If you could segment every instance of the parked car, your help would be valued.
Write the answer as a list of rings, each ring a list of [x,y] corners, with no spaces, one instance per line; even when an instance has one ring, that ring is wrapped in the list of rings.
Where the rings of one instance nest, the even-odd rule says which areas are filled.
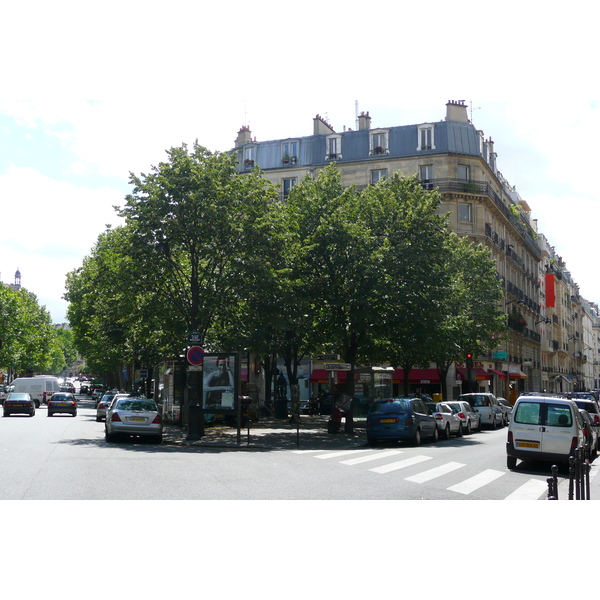
[[[503,412],[496,397],[490,393],[470,393],[459,396],[459,400],[468,401],[471,405],[481,416],[483,426],[487,426],[493,429],[503,425]]]
[[[74,394],[61,392],[53,394],[51,398],[47,401],[48,406],[47,415],[49,417],[59,413],[70,414],[75,418],[77,415],[77,403]]]
[[[434,442],[438,441],[439,434],[436,421],[425,401],[419,398],[408,398],[398,397],[378,400],[374,401],[367,416],[366,424],[367,440],[369,445],[374,446],[379,442],[385,440],[399,441],[404,440],[411,440],[416,445],[420,444],[423,438],[431,438]]]
[[[436,420],[439,432],[445,439],[449,439],[452,434],[456,435],[460,437],[463,435],[463,429],[462,420],[449,404],[442,402],[428,402],[427,405]]]
[[[458,417],[462,420],[463,432],[469,434],[473,431],[481,431],[481,415],[466,401],[451,401],[446,403],[457,412]]]
[[[577,447],[583,447],[585,443],[584,421],[575,402],[569,399],[540,396],[520,396],[516,401],[509,426],[506,445],[507,457],[507,467],[512,470],[516,467],[518,459],[548,461],[566,463]]]
[[[3,416],[7,417],[13,414],[26,414],[31,417],[35,416],[36,403],[29,393],[24,393],[12,392],[7,395],[3,405]]]
[[[107,391],[102,388],[95,388],[91,393],[91,399],[95,402],[101,398],[104,394]]]
[[[80,388],[79,389],[79,394],[82,395],[87,395],[89,392],[89,385],[87,384],[81,384]]]
[[[113,400],[114,396],[107,396],[106,393],[97,405],[96,410],[96,421],[100,422],[106,418],[106,414],[109,407]]]
[[[593,424],[599,436],[600,436],[600,410],[595,400],[583,399],[576,397],[575,398],[571,398],[580,409],[586,410],[589,414]]]
[[[513,408],[509,401],[502,397],[498,397],[497,399],[500,406],[503,412],[504,418],[504,425],[508,425]]]
[[[99,404],[101,400],[112,400],[119,392],[119,391],[115,389],[110,391],[106,391],[99,397],[95,398],[94,402],[94,406],[97,410]]]
[[[130,435],[153,437],[158,443],[162,442],[163,425],[161,416],[154,401],[146,398],[131,396],[123,398],[116,398],[106,412],[105,431],[105,437],[108,442],[114,441],[117,435]]]
[[[3,404],[7,394],[5,385],[0,385],[0,404]]]
[[[586,440],[586,448],[588,449],[590,458],[592,461],[598,456],[598,442],[599,438],[597,430],[592,421],[590,414],[585,410],[580,408],[579,410],[584,422],[584,433]]]

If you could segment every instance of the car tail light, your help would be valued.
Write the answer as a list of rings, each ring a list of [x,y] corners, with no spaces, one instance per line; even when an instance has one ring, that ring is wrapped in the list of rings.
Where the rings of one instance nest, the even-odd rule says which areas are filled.
[[[121,422],[121,421],[120,417],[118,413],[113,413],[111,416],[111,421],[116,422]]]
[[[412,426],[414,423],[412,418],[410,417],[405,420],[405,425],[408,426]]]
[[[595,425],[599,425],[600,423],[600,415],[596,414],[594,414],[594,423]]]
[[[439,414],[436,414],[435,416],[436,420],[443,420],[443,415]]]
[[[578,437],[573,437],[572,440],[571,446],[571,450],[575,450],[578,446],[579,442]]]
[[[466,415],[464,413],[460,412],[459,414],[458,412],[458,417],[462,419],[466,418]]]
[[[590,436],[589,435],[589,433],[586,427],[585,429],[584,427],[583,432],[586,437]]]
[[[153,421],[152,420],[152,424],[160,424],[162,421],[161,416],[157,414]]]
[[[508,443],[513,444],[513,433],[514,432],[510,431],[508,433]]]

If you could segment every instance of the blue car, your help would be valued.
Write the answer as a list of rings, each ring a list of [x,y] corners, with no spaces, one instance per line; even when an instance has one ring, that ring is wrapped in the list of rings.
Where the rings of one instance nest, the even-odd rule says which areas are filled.
[[[436,421],[425,401],[419,398],[401,398],[378,399],[373,403],[367,416],[367,441],[370,446],[375,446],[379,441],[389,440],[393,441],[408,440],[412,441],[415,445],[419,445],[424,438],[431,438],[434,442],[438,441],[438,430]]]

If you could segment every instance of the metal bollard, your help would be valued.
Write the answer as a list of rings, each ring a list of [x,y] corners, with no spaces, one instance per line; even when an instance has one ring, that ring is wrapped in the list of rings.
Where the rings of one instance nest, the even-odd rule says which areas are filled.
[[[558,465],[553,465],[551,469],[552,471],[552,477],[547,479],[548,489],[548,493],[547,500],[558,500],[558,479],[557,475],[558,471]]]
[[[591,466],[589,460],[586,459],[584,466],[585,482],[585,498],[583,499],[590,500],[590,476]]]
[[[574,483],[575,473],[575,457],[570,455],[569,460],[569,485],[568,500],[573,500]]]

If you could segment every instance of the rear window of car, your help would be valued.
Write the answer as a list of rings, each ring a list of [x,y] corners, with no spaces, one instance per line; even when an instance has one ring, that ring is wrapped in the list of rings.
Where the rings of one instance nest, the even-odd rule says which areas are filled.
[[[384,400],[378,400],[374,402],[371,408],[370,413],[396,413],[405,414],[408,409],[408,402],[404,399],[388,399]]]
[[[558,427],[571,427],[573,423],[573,419],[570,407],[566,405],[535,402],[519,402],[514,418],[515,422],[522,424],[551,426]]]
[[[593,402],[585,400],[574,399],[575,402],[579,408],[585,409],[588,413],[593,412],[598,412],[597,406],[595,402]]]
[[[120,410],[143,411],[156,411],[156,406],[154,402],[147,400],[133,400],[127,399],[125,400],[121,400],[117,402],[116,408]]]

